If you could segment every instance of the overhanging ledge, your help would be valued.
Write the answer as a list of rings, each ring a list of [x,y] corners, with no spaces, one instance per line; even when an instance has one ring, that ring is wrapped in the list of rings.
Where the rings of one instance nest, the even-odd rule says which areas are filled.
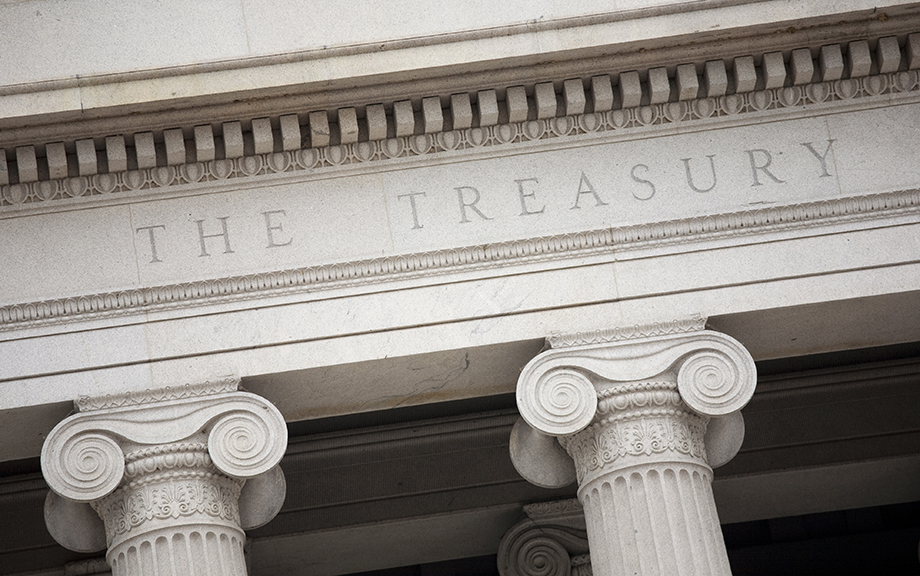
[[[48,142],[60,138],[49,123],[75,122],[69,130],[85,130],[81,122],[101,120],[98,130],[112,131],[106,121],[125,122],[124,114],[150,113],[148,127],[163,128],[164,117],[157,111],[170,107],[172,119],[186,110],[200,116],[204,107],[222,106],[225,117],[247,109],[257,98],[273,107],[326,108],[332,100],[337,106],[360,105],[364,101],[393,101],[392,86],[420,97],[447,79],[495,83],[498,74],[502,82],[514,82],[513,77],[534,77],[533,66],[545,73],[554,68],[564,74],[606,58],[613,54],[624,55],[634,68],[649,64],[648,55],[666,48],[672,61],[686,58],[687,50],[703,52],[706,41],[746,48],[756,36],[766,49],[783,50],[794,44],[824,38],[840,41],[843,22],[853,39],[869,34],[904,34],[911,19],[916,20],[916,7],[905,1],[876,2],[870,11],[860,0],[808,2],[790,13],[789,4],[779,0],[759,1],[742,0],[726,3],[721,1],[661,3],[648,1],[641,9],[568,17],[542,22],[540,13],[532,13],[528,22],[501,27],[399,39],[356,43],[346,46],[271,46],[276,56],[249,53],[243,48],[227,49],[221,61],[182,67],[174,57],[162,55],[142,64],[131,62],[87,74],[112,57],[100,58],[92,49],[75,52],[86,61],[77,72],[62,68],[56,78],[10,77],[0,86],[0,105],[6,112],[0,125],[17,143],[0,140],[6,146],[26,143],[29,134],[46,133]],[[272,18],[248,23],[249,35],[277,36],[269,30],[260,30]],[[12,46],[6,50],[12,57],[34,46]],[[157,38],[148,38],[148,45],[170,44]],[[38,121],[40,126],[21,131],[15,129]],[[122,73],[122,69],[143,68],[140,72]],[[32,56],[26,51],[18,60],[28,61]],[[26,23],[9,22],[10,26],[28,27]],[[528,14],[536,7],[529,4],[522,12]],[[833,25],[833,31],[821,31],[824,25]],[[38,28],[32,36],[50,33]],[[478,88],[464,83],[462,91]],[[27,71],[37,67],[22,66],[17,69]],[[517,69],[508,74],[509,64]],[[45,58],[54,62],[54,53]]]

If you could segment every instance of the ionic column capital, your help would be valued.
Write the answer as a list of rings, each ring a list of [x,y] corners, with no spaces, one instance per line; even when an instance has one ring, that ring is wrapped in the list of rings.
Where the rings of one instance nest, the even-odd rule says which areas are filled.
[[[46,438],[41,457],[42,471],[51,491],[45,505],[46,522],[53,537],[66,547],[87,553],[109,547],[108,555],[116,574],[132,574],[117,562],[132,564],[131,555],[144,546],[197,540],[215,534],[228,557],[227,573],[246,573],[242,563],[243,529],[258,527],[274,517],[283,502],[286,483],[278,465],[287,447],[287,430],[283,417],[271,403],[258,396],[238,390],[239,378],[229,377],[207,382],[120,395],[78,399],[75,403],[79,412],[59,423]],[[182,574],[196,558],[170,548],[169,554],[183,559],[171,563]]]
[[[230,477],[241,479],[253,478],[269,470],[279,462],[286,448],[287,432],[283,418],[273,405],[259,396],[237,391],[239,378],[226,378],[208,382],[121,395],[109,395],[102,397],[82,397],[75,402],[79,412],[59,423],[51,432],[44,443],[41,456],[42,471],[51,489],[61,496],[77,502],[90,502],[109,494],[121,483],[125,472],[125,451],[145,450],[180,442],[198,435],[207,442],[207,453],[216,467]]]
[[[582,507],[577,500],[561,500],[525,505],[524,510],[527,517],[516,524],[505,533],[499,546],[497,564],[500,576],[585,576],[590,574],[590,561],[587,535]]]
[[[652,381],[666,374],[676,379],[682,400],[699,415],[716,417],[739,411],[752,397],[756,383],[756,369],[752,358],[740,343],[724,334],[704,329],[705,319],[694,319],[583,335],[549,337],[551,349],[539,355],[526,365],[518,381],[517,400],[521,415],[530,426],[545,434],[556,436],[572,434],[583,429],[594,419],[598,404],[598,392],[609,383],[632,383]]]
[[[606,414],[636,410],[665,410],[679,406],[699,416],[708,427],[706,440],[708,463],[714,468],[728,462],[740,447],[744,428],[740,410],[752,397],[756,383],[756,369],[752,358],[745,348],[730,336],[705,329],[705,318],[692,319],[584,334],[551,336],[548,341],[552,347],[529,362],[522,371],[517,388],[517,404],[523,420],[512,434],[512,459],[523,477],[541,486],[558,487],[571,483],[574,477],[561,455],[565,453],[550,437],[569,437],[604,419]],[[556,463],[548,470],[548,462]]]

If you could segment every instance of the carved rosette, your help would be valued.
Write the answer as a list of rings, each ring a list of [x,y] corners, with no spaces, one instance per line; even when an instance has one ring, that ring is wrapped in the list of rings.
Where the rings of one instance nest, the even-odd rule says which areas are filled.
[[[522,418],[511,444],[512,461],[525,478],[543,486],[553,486],[548,480],[568,481],[556,447],[547,441],[554,436],[573,461],[592,551],[592,571],[600,576],[640,573],[675,573],[686,568],[690,574],[730,574],[711,490],[712,468],[729,461],[740,447],[744,429],[739,410],[751,399],[757,379],[753,359],[738,342],[727,336],[704,329],[704,319],[550,339],[556,347],[539,355],[525,367],[518,382],[517,399]],[[540,465],[556,467],[553,471],[540,470]]]
[[[270,520],[279,510],[284,497],[284,480],[278,464],[288,443],[284,420],[272,404],[257,396],[237,391],[238,379],[231,379],[129,395],[79,399],[80,412],[61,422],[48,437],[42,451],[42,470],[52,491],[46,502],[46,521],[53,536],[65,547],[85,552],[108,548],[106,557],[115,575],[246,574],[243,556],[244,529],[256,527]]]

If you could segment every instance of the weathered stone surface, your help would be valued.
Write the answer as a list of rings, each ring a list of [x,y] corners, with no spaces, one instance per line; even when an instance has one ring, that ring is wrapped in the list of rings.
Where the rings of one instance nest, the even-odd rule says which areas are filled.
[[[512,428],[509,447],[511,460],[519,474],[531,483],[544,488],[560,488],[576,482],[575,468],[571,459],[559,443],[557,438],[540,433],[521,419]]]

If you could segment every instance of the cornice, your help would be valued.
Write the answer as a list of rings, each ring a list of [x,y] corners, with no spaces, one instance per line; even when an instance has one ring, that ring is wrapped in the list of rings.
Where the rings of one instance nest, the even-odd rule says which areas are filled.
[[[216,160],[9,185],[0,187],[0,218],[85,206],[155,197],[201,193],[204,187],[223,189],[266,184],[282,179],[308,180],[406,168],[415,165],[500,156],[513,153],[638,139],[669,134],[669,129],[708,130],[761,121],[803,117],[813,110],[815,114],[920,101],[920,74],[915,70],[890,74],[723,96],[577,115],[401,137]]]
[[[714,239],[724,239],[828,225],[920,214],[920,188],[902,191],[748,210],[637,225],[603,229],[417,253],[202,280],[187,283],[136,288],[0,306],[0,331],[11,330],[205,305],[376,284],[446,274],[488,270],[506,266],[539,263],[655,247],[665,247]],[[608,336],[588,335],[579,338],[595,338]],[[562,336],[558,342],[568,345]]]
[[[331,118],[327,112],[298,113],[224,123],[218,135],[211,125],[181,126],[159,133],[142,133],[21,147],[0,154],[0,218],[153,197],[201,193],[205,190],[260,186],[281,180],[328,178],[426,164],[452,162],[538,150],[564,148],[730,126],[916,102],[920,100],[920,33],[901,40],[893,36],[875,40],[875,50],[865,41],[798,49],[790,52],[684,64],[673,70],[662,67],[564,80],[556,77],[528,85],[461,94],[439,94],[377,107],[342,108]],[[221,139],[238,144],[215,145]]]
[[[240,71],[253,68],[305,61],[323,60],[336,57],[431,46],[441,44],[453,44],[490,38],[580,28],[586,26],[672,14],[681,14],[755,3],[764,0],[684,0],[662,5],[549,20],[531,21],[497,27],[348,45],[324,47],[320,49],[299,50],[282,54],[264,55],[110,74],[83,75],[78,77],[51,79],[35,83],[0,85],[0,96],[25,93],[38,90],[51,90],[83,86],[90,86],[223,71]],[[890,8],[897,7],[897,3],[891,3]]]
[[[609,70],[612,58],[624,71],[658,65],[671,67],[693,59],[721,58],[739,53],[786,51],[808,43],[818,45],[891,35],[902,36],[917,29],[918,5],[908,0],[886,0],[869,5],[861,0],[815,0],[790,11],[784,0],[724,0],[664,1],[654,0],[621,7],[605,6],[603,12],[548,20],[538,17],[517,24],[475,28],[483,25],[475,20],[470,30],[423,36],[386,39],[365,43],[357,36],[348,44],[295,43],[271,56],[254,52],[226,54],[219,60],[177,66],[149,61],[150,68],[109,73],[94,65],[74,69],[72,76],[29,82],[25,78],[42,78],[30,74],[0,88],[0,146],[9,149],[29,144],[171,128],[174,123],[215,124],[259,109],[269,116],[292,108],[302,112],[324,109],[334,114],[339,108],[382,102],[391,104],[402,97],[415,99],[436,93],[443,96],[477,89],[527,84],[548,76],[576,77]],[[80,55],[82,46],[74,46],[73,51]]]

